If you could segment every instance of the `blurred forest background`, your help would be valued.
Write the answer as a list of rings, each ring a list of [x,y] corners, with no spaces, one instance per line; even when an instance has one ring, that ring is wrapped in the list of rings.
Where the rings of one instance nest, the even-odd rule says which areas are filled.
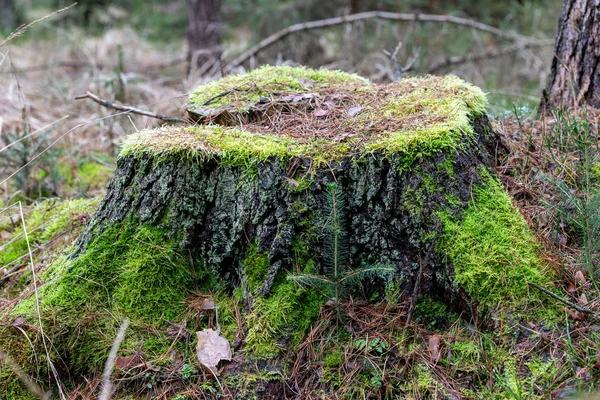
[[[558,0],[413,0],[403,1],[381,0],[278,1],[272,0],[175,1],[139,0],[82,0],[75,7],[41,21],[0,49],[0,146],[12,144],[0,160],[2,198],[5,205],[17,199],[33,200],[38,197],[91,195],[103,186],[111,174],[120,139],[127,133],[164,122],[152,118],[116,112],[88,100],[74,100],[88,90],[104,99],[169,115],[182,115],[185,95],[200,83],[220,77],[224,70],[229,74],[265,64],[294,63],[354,72],[377,82],[388,82],[405,76],[431,74],[455,74],[483,88],[488,93],[493,117],[508,113],[531,114],[538,103],[549,73],[555,35],[562,2]],[[293,33],[284,37],[238,66],[229,63],[261,40],[293,24],[365,12],[372,10],[440,15],[441,21],[403,21],[368,19]],[[0,0],[2,36],[6,36],[21,24],[36,20],[73,3],[63,0]],[[196,53],[191,63],[187,39],[189,10],[194,2],[213,9],[213,45]],[[451,17],[463,17],[498,28],[507,34],[502,36],[468,26],[442,21]]]

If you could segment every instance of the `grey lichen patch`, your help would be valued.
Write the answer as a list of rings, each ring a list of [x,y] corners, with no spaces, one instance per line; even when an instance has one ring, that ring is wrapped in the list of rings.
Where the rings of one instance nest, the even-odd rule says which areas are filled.
[[[401,155],[409,166],[415,159],[431,155],[439,151],[452,153],[463,145],[465,136],[473,135],[472,120],[483,113],[487,102],[482,91],[454,76],[406,79],[389,85],[373,85],[355,76],[335,71],[317,71],[304,68],[278,67],[266,67],[245,75],[230,77],[200,87],[190,99],[191,106],[210,102],[217,114],[227,108],[236,110],[235,117],[209,119],[207,125],[187,127],[166,127],[155,130],[147,130],[128,136],[120,156],[148,154],[158,157],[175,156],[204,161],[211,159],[235,165],[251,165],[274,157],[284,161],[294,158],[306,159],[316,168],[350,156],[356,159],[378,152],[388,155]],[[244,85],[253,88],[240,93],[238,88]]]

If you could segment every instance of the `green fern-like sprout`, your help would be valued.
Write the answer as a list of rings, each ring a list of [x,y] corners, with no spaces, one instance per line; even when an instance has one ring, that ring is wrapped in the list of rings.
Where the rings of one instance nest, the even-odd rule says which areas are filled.
[[[346,261],[348,256],[348,247],[346,237],[344,212],[345,204],[341,188],[335,184],[330,184],[324,201],[327,218],[325,224],[325,234],[323,240],[325,245],[324,266],[325,275],[311,274],[302,274],[288,275],[288,279],[304,286],[323,287],[333,294],[335,302],[339,305],[339,300],[344,297],[350,287],[359,283],[366,278],[374,278],[389,279],[395,272],[395,267],[387,265],[377,264],[365,266],[355,269],[348,269]]]

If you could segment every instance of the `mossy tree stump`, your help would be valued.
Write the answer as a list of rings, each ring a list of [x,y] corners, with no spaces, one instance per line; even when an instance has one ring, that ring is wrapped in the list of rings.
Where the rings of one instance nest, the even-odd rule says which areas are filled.
[[[285,67],[268,67],[243,75],[229,77],[198,88],[190,98],[189,113],[197,124],[187,127],[169,127],[137,133],[128,137],[120,156],[118,170],[95,217],[77,243],[74,258],[107,229],[126,220],[155,227],[189,253],[195,266],[233,289],[248,281],[262,294],[268,294],[277,278],[287,271],[305,267],[297,263],[310,260],[319,272],[327,251],[322,234],[327,185],[333,182],[341,189],[346,205],[348,244],[347,269],[374,263],[395,266],[401,291],[405,296],[413,291],[422,260],[440,219],[457,220],[473,198],[473,187],[490,185],[489,163],[500,145],[484,114],[485,96],[479,89],[451,76],[407,80],[377,87],[358,77],[344,73]],[[422,283],[421,293],[434,293],[451,303],[461,299],[461,285],[456,281],[453,266],[444,253],[438,251],[432,258]],[[264,270],[252,270],[244,261],[251,252],[262,254],[268,261]]]
[[[528,281],[543,282],[536,241],[490,169],[491,160],[503,149],[485,114],[486,99],[481,90],[453,76],[407,79],[388,85],[374,85],[357,76],[336,72],[284,67],[265,67],[245,75],[233,76],[199,87],[189,99],[189,115],[196,123],[186,127],[171,126],[134,133],[127,138],[119,158],[117,170],[95,215],[68,255],[50,268],[42,280],[50,283],[40,290],[41,311],[51,333],[65,336],[54,344],[73,372],[101,366],[123,315],[134,321],[122,348],[158,352],[157,340],[168,349],[173,341],[164,335],[150,343],[143,325],[164,326],[166,320],[182,319],[182,302],[190,292],[235,294],[219,299],[222,333],[233,342],[240,328],[247,330],[242,348],[250,358],[273,358],[289,343],[298,343],[327,297],[285,280],[289,272],[320,274],[331,251],[323,228],[328,217],[327,195],[333,182],[343,197],[347,253],[341,261],[349,271],[372,263],[395,267],[394,284],[388,287],[379,279],[356,286],[354,295],[370,297],[388,290],[398,301],[412,297],[421,269],[420,292],[470,312],[465,302],[477,302],[489,309],[501,304],[525,304]],[[243,327],[237,326],[232,303],[235,298],[251,299]],[[32,298],[19,304],[13,314],[35,317]],[[441,231],[433,254],[427,254],[439,226]]]

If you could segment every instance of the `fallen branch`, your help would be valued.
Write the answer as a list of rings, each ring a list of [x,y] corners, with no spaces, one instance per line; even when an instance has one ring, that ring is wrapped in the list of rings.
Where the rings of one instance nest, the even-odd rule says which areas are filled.
[[[188,121],[183,117],[175,116],[168,116],[128,106],[124,106],[113,103],[103,99],[92,93],[88,91],[85,95],[75,97],[75,100],[79,100],[88,98],[101,105],[107,108],[113,109],[119,111],[146,116],[158,119],[167,122],[184,122]]]
[[[495,58],[521,50],[528,48],[542,47],[547,46],[554,46],[554,40],[537,40],[535,41],[530,41],[517,43],[503,47],[490,49],[476,53],[472,53],[462,56],[448,57],[435,64],[428,69],[428,73],[433,73],[447,66],[478,61],[486,59]]]
[[[283,29],[264,39],[229,63],[225,69],[225,73],[231,72],[234,68],[238,67],[260,52],[272,46],[277,42],[294,33],[349,23],[363,20],[374,19],[400,21],[449,23],[468,27],[488,33],[492,34],[504,40],[526,42],[531,41],[530,39],[514,33],[508,33],[498,28],[469,19],[453,16],[446,15],[426,14],[399,13],[379,11],[372,11],[302,23],[295,24]]]
[[[554,293],[533,282],[527,282],[527,284],[537,289],[551,297],[563,303],[564,304],[569,306],[580,312],[584,313],[593,314],[597,314],[596,312],[587,307],[583,307],[573,303]]]

